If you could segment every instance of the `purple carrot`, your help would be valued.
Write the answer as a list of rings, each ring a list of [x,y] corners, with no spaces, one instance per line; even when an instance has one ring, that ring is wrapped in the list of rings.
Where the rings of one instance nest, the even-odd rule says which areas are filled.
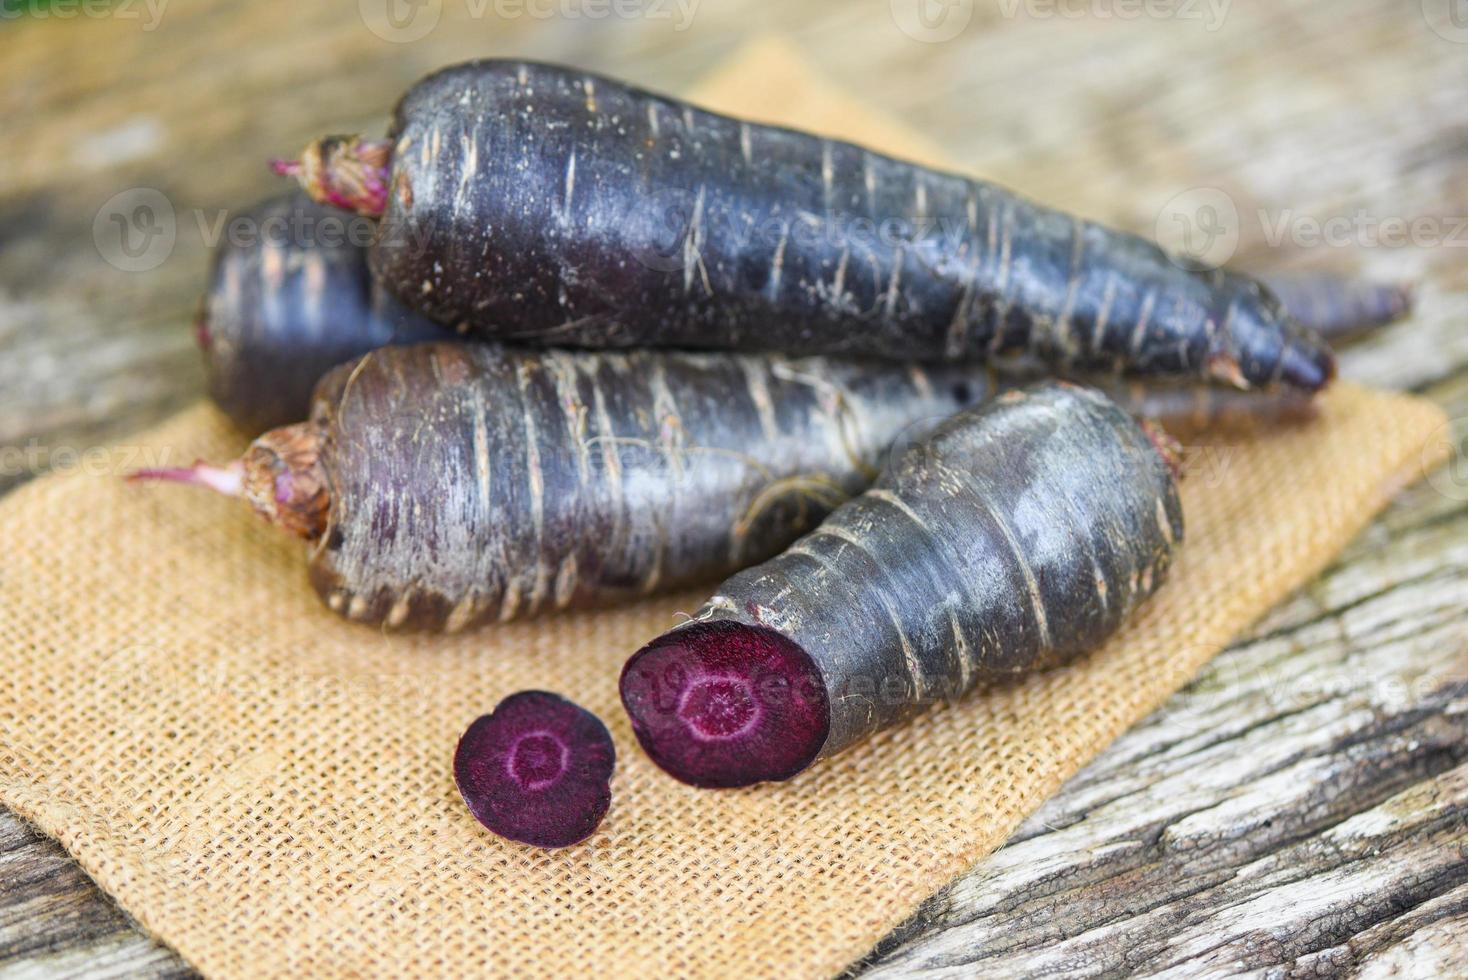
[[[1266,277],[1265,282],[1295,318],[1332,343],[1342,342],[1401,319],[1410,314],[1414,305],[1415,293],[1411,285],[1381,283],[1326,274],[1280,275]]]
[[[987,679],[1051,666],[1092,650],[1116,633],[1166,576],[1185,531],[1173,467],[1166,445],[1098,392],[1052,383],[1007,395],[946,422],[892,463],[877,482],[778,557],[730,577],[692,619],[642,647],[625,665],[619,688],[635,734],[653,761],[679,780],[701,787],[732,787],[784,779]]]
[[[299,162],[282,164],[316,199],[382,218],[370,262],[382,283],[418,312],[480,338],[585,347],[671,347],[871,356],[908,361],[1034,361],[1060,372],[1124,370],[1144,375],[1220,380],[1249,389],[1283,384],[1313,392],[1333,378],[1335,364],[1326,343],[1292,319],[1264,286],[1239,274],[1186,270],[1150,242],[1042,207],[992,185],[885,156],[855,145],[715,114],[608,79],[546,64],[486,60],[444,69],[417,83],[398,104],[386,141],[331,136],[310,144]]]
[[[377,347],[448,337],[453,333],[404,308],[390,294],[375,285],[368,271],[365,245],[351,239],[351,222],[362,222],[298,193],[262,202],[240,215],[252,232],[248,239],[223,241],[215,255],[208,287],[194,329],[205,364],[211,397],[239,427],[251,435],[306,418],[313,386],[329,369]]]
[[[391,629],[448,631],[555,610],[621,602],[722,577],[776,554],[875,478],[892,443],[909,443],[945,417],[993,398],[1011,383],[975,366],[922,367],[817,358],[641,351],[624,353],[516,350],[485,344],[443,343],[382,349],[332,371],[318,387],[311,421],[266,432],[236,465],[147,473],[153,478],[202,485],[243,498],[268,520],[307,540],[310,581],[328,606],[349,619]],[[1314,411],[1307,394],[1283,391],[1264,396],[1220,389],[1112,388],[1131,411],[1158,413],[1183,436],[1204,428],[1297,421]]]
[[[251,240],[221,244],[196,326],[213,399],[241,429],[253,434],[306,418],[313,385],[330,369],[376,347],[443,338],[453,333],[406,309],[372,279],[367,266],[367,250],[351,223],[364,221],[315,203],[302,192],[259,204],[242,215],[259,233]],[[1263,427],[1309,414],[1308,399],[1290,389],[1242,395],[1231,389],[1159,381],[1122,383],[1104,382],[1109,393],[1124,393],[1130,411],[1190,426]],[[1335,336],[1370,329],[1406,306],[1407,292],[1397,287],[1319,276],[1272,279],[1289,301],[1301,303],[1300,317]],[[1024,383],[1022,375],[1001,383]]]
[[[604,724],[593,714],[556,694],[527,690],[504,698],[494,710],[471,724],[458,743],[454,758],[454,777],[462,797],[476,820],[494,833],[509,840],[544,848],[562,848],[582,842],[595,832],[611,805],[610,781],[615,765],[615,747]]]

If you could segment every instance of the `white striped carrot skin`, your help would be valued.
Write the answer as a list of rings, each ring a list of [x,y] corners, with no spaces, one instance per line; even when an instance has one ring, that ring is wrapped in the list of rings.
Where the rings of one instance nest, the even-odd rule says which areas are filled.
[[[316,204],[301,192],[264,201],[236,216],[247,234],[235,242],[226,238],[215,253],[207,289],[195,325],[195,335],[203,358],[211,397],[239,428],[254,435],[307,417],[313,387],[328,370],[367,351],[389,344],[410,343],[449,336],[450,332],[400,304],[391,294],[375,285],[367,269],[365,241],[350,237],[351,231],[340,210]]]
[[[620,691],[640,743],[663,769],[694,786],[729,787],[783,779],[994,677],[1041,669],[1094,649],[1115,633],[1166,577],[1185,531],[1172,465],[1156,438],[1098,392],[1048,382],[957,415],[894,461],[881,479],[776,558],[730,577],[689,621],[648,644],[627,661]]]
[[[421,81],[400,101],[386,142],[329,136],[281,171],[296,173],[317,198],[382,216],[372,269],[403,301],[431,318],[487,338],[586,347],[671,347],[871,356],[902,360],[995,362],[1031,358],[1062,372],[1121,369],[1143,375],[1219,380],[1251,389],[1281,384],[1314,391],[1331,380],[1334,364],[1326,343],[1297,323],[1259,282],[1229,272],[1190,272],[1147,241],[1045,208],[997,187],[810,134],[744,122],[604,78],[550,65],[491,60],[448,68]]]
[[[919,366],[855,360],[674,352],[572,352],[443,342],[383,348],[332,370],[318,387],[311,421],[269,431],[231,468],[196,467],[138,475],[198,484],[247,498],[267,519],[310,541],[310,580],[329,607],[355,621],[406,630],[450,631],[566,608],[611,604],[725,576],[777,553],[874,480],[894,442],[900,451],[958,411],[1013,389],[1016,381],[979,366]],[[1259,395],[1222,389],[1112,383],[1108,389],[1131,412],[1158,418],[1179,435],[1290,423],[1310,417],[1312,399],[1292,390]]]

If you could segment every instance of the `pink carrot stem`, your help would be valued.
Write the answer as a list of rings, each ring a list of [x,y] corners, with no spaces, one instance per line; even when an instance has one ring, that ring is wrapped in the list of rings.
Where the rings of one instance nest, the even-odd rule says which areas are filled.
[[[242,496],[244,469],[239,461],[224,467],[213,466],[199,460],[192,467],[164,468],[144,468],[129,474],[126,479],[130,482],[151,481],[173,482],[206,488],[231,497]]]

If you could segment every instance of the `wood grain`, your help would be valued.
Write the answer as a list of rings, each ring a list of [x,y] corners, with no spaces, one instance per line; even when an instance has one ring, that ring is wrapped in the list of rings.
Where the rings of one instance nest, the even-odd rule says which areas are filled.
[[[1383,243],[1364,227],[1390,219],[1426,219],[1445,238],[1468,209],[1468,47],[1434,33],[1420,0],[1233,0],[1217,28],[1184,16],[1120,20],[1108,3],[1072,4],[1084,17],[1045,16],[1046,4],[953,3],[970,21],[946,43],[917,41],[894,26],[905,0],[815,0],[801,4],[699,3],[686,30],[667,20],[473,16],[484,7],[445,0],[441,23],[415,44],[390,44],[365,29],[355,5],[206,0],[167,6],[155,30],[123,17],[4,23],[9,83],[0,93],[0,117],[9,147],[0,193],[0,491],[169,414],[202,391],[187,327],[208,257],[203,221],[278,189],[260,163],[323,129],[373,127],[397,92],[426,69],[464,57],[511,53],[572,62],[677,92],[753,33],[781,32],[838,82],[925,132],[978,172],[1046,201],[1151,234],[1177,195],[1221,188],[1239,213],[1236,265],[1253,268],[1332,269],[1421,282],[1420,315],[1344,356],[1347,377],[1428,394],[1468,428],[1468,241]],[[855,969],[875,976],[1147,972],[1450,976],[1468,965],[1468,473],[1408,490],[1338,563],[1073,780],[999,851],[932,901]],[[0,814],[0,975],[185,975],[188,966],[137,931],[53,843]],[[156,269],[129,273],[107,263],[92,226],[113,194],[140,186],[160,189],[176,214],[177,244]],[[1311,221],[1345,223],[1342,245],[1311,244]]]

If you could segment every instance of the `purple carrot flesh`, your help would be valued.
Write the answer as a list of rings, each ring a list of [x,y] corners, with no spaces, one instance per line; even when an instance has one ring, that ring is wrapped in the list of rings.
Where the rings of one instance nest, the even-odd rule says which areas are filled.
[[[637,738],[654,761],[676,778],[699,787],[731,787],[784,779],[985,680],[1042,668],[1094,649],[1115,633],[1165,578],[1184,533],[1183,518],[1171,461],[1151,434],[1098,392],[1050,382],[957,415],[894,461],[872,488],[834,512],[821,526],[776,558],[729,578],[691,621],[650,642],[627,661],[619,688]]]
[[[1292,319],[1260,283],[1233,273],[1188,271],[1147,241],[1041,207],[992,185],[884,156],[852,144],[722,116],[604,78],[543,64],[488,60],[447,68],[417,83],[399,103],[386,141],[334,136],[312,143],[299,162],[279,164],[319,200],[382,217],[370,263],[384,285],[422,314],[478,337],[580,347],[670,347],[854,355],[925,361],[1037,362],[1062,373],[1098,370],[1318,390],[1332,378],[1335,364],[1326,343]]]
[[[491,713],[476,720],[461,738],[454,756],[454,779],[471,813],[485,827],[505,839],[544,848],[560,848],[577,844],[594,834],[610,806],[610,781],[615,765],[615,748],[607,729],[595,715],[557,695],[540,691],[525,691],[506,697]]]

